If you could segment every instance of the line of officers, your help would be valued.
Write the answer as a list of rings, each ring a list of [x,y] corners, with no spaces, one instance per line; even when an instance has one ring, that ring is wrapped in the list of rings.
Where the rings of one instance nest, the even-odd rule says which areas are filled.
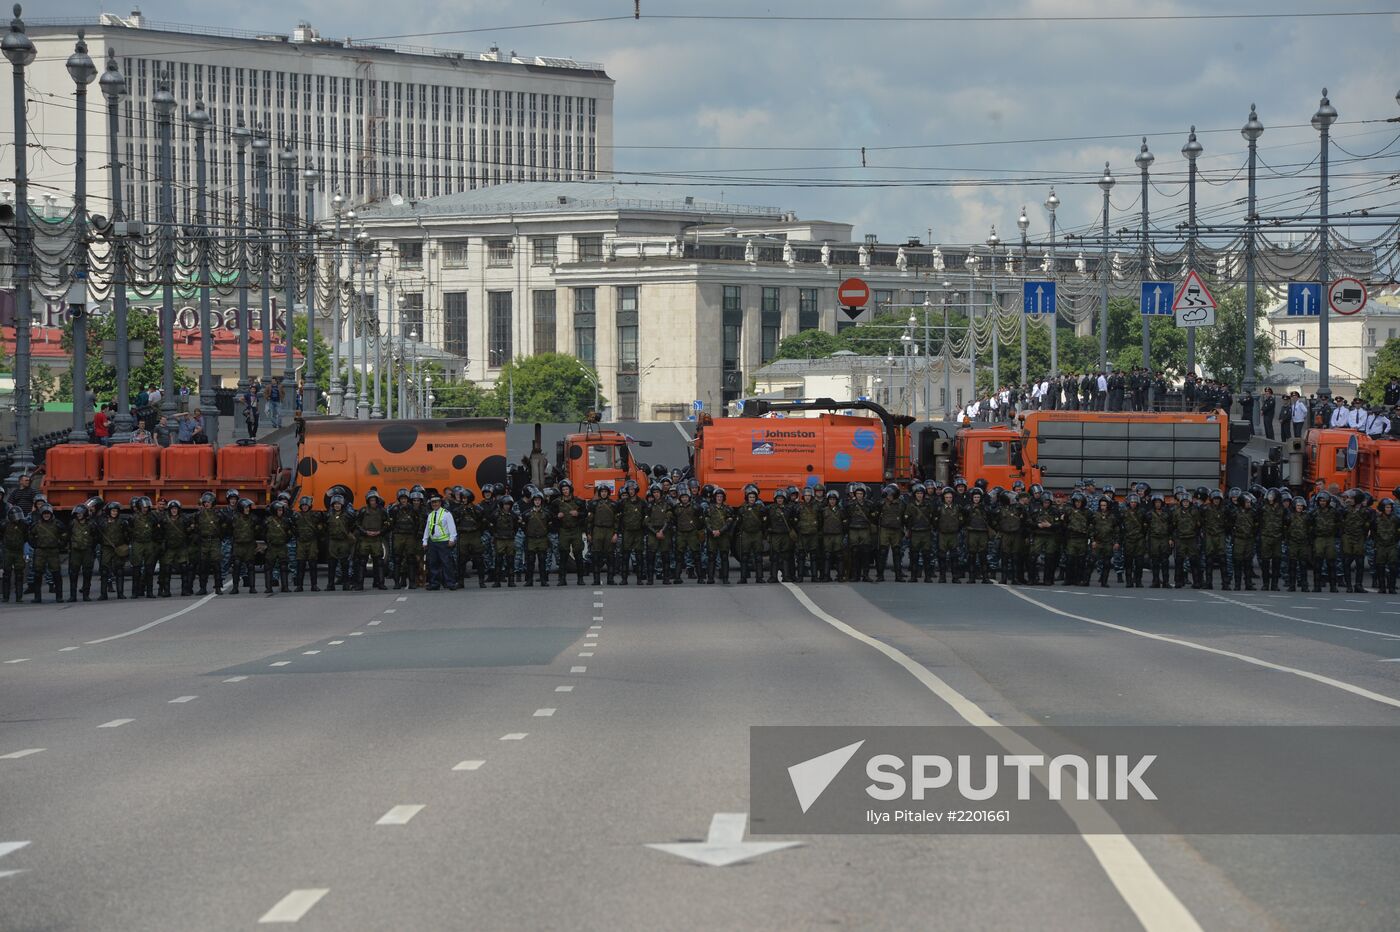
[[[895,581],[990,582],[997,572],[1003,583],[1090,585],[1107,586],[1111,573],[1130,587],[1212,589],[1218,572],[1221,588],[1300,589],[1360,592],[1369,555],[1375,590],[1394,595],[1400,523],[1393,498],[1374,507],[1365,491],[1294,496],[1282,489],[1174,490],[1169,498],[1139,483],[1126,496],[1086,481],[1066,496],[1035,486],[1003,490],[957,478],[952,485],[886,486],[876,494],[854,482],[842,492],[817,486],[780,489],[765,503],[753,484],[733,506],[723,489],[663,478],[643,497],[629,480],[614,499],[612,486],[600,484],[589,501],[576,496],[568,479],[544,488],[528,486],[517,502],[501,485],[487,485],[479,498],[461,485],[447,490],[442,503],[457,525],[456,580],[476,578],[478,586],[549,585],[549,580],[620,584],[729,583],[731,567],[737,563],[738,583],[790,581],[884,582],[891,570]],[[211,576],[218,591],[229,575],[232,593],[257,591],[257,571],[263,570],[265,592],[319,590],[323,563],[327,590],[418,586],[424,571],[424,529],[440,497],[418,486],[400,490],[388,506],[375,489],[356,510],[346,489],[328,493],[324,512],[283,492],[263,514],[232,489],[221,506],[206,492],[192,511],[177,502],[132,498],[128,512],[117,502],[89,501],[63,521],[40,495],[31,514],[11,506],[0,526],[0,592],[18,602],[26,591],[40,603],[46,580],[56,602],[63,602],[62,574],[66,564],[69,601],[90,600],[93,571],[100,577],[97,599],[124,598],[129,574],[132,597],[166,597],[207,593]]]

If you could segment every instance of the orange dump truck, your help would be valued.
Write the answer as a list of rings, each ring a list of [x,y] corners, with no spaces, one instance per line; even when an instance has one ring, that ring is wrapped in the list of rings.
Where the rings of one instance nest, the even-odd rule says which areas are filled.
[[[325,494],[338,485],[350,489],[355,504],[362,503],[369,488],[376,488],[386,501],[392,501],[397,489],[419,484],[437,492],[459,484],[479,495],[482,485],[506,481],[507,451],[504,418],[474,418],[362,421],[327,418],[307,420],[296,467],[297,494],[310,496],[316,508],[322,508]]]

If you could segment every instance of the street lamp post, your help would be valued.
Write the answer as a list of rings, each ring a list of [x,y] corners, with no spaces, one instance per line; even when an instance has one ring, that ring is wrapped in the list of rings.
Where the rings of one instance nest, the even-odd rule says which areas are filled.
[[[74,205],[74,240],[77,259],[74,276],[77,283],[86,289],[88,273],[88,244],[86,203],[87,87],[96,79],[97,70],[88,53],[83,30],[79,28],[73,54],[67,60],[66,67],[75,85],[76,107],[76,139]],[[87,406],[86,402],[87,332],[88,309],[85,303],[81,305],[71,304],[73,353],[73,423],[68,442],[88,443],[86,427]]]
[[[186,120],[195,130],[196,190],[196,218],[195,227],[197,242],[201,343],[201,371],[199,389],[200,409],[211,446],[217,447],[219,415],[215,400],[212,366],[212,314],[210,288],[209,232],[207,221],[207,173],[205,133],[212,120],[202,101],[197,99],[193,110],[186,115]]]
[[[1150,263],[1149,220],[1149,169],[1155,160],[1147,145],[1147,139],[1143,137],[1139,153],[1135,157],[1134,161],[1140,171],[1141,185],[1141,235],[1140,258],[1140,277],[1144,280],[1148,280]],[[1151,359],[1151,316],[1144,314],[1141,317],[1142,341],[1142,366],[1150,373],[1152,368]]]
[[[314,207],[316,190],[320,177],[319,172],[307,160],[309,165],[301,172],[306,192],[305,214],[308,263],[307,269],[306,300],[307,347],[304,356],[304,365],[302,409],[305,416],[317,414],[320,388],[317,380],[315,366],[315,294],[318,262]]]
[[[279,163],[282,169],[284,200],[283,210],[280,214],[281,221],[285,226],[285,318],[285,360],[282,391],[285,398],[295,391],[295,371],[293,353],[293,337],[297,288],[295,227],[297,220],[295,205],[295,194],[297,174],[297,156],[289,145],[279,155]]]
[[[131,418],[129,380],[130,366],[128,332],[128,310],[126,288],[126,237],[122,193],[121,165],[118,142],[119,128],[119,104],[127,90],[126,82],[118,67],[114,48],[108,47],[106,68],[98,84],[107,102],[107,124],[109,155],[109,172],[112,208],[110,222],[113,265],[112,278],[112,302],[116,348],[116,396],[117,413],[113,428],[113,442],[126,442],[130,441],[133,426]]]
[[[1320,181],[1319,276],[1324,294],[1319,309],[1319,380],[1318,395],[1322,398],[1330,397],[1329,336],[1328,325],[1330,298],[1326,293],[1329,286],[1330,271],[1329,264],[1329,200],[1328,177],[1329,141],[1330,126],[1338,120],[1338,112],[1331,104],[1325,87],[1319,106],[1310,123],[1320,134]]]
[[[238,389],[240,394],[246,394],[250,386],[249,367],[249,331],[247,231],[246,188],[246,149],[252,139],[252,134],[240,115],[232,134],[236,147],[237,197],[237,221],[238,303],[239,374]]]
[[[943,307],[944,313],[942,350],[941,354],[944,379],[944,411],[945,419],[950,418],[952,413],[951,374],[950,322],[949,314],[950,283],[946,281],[943,284]],[[951,302],[956,303],[959,297],[956,292],[951,292]]]
[[[991,390],[993,397],[998,393],[1000,380],[999,357],[999,322],[1001,307],[997,291],[997,269],[998,253],[1001,242],[993,224],[987,242],[990,252],[991,291],[990,296],[990,313],[988,317],[991,324],[992,356],[992,379]]]
[[[964,264],[968,274],[967,303],[967,313],[968,327],[967,332],[969,367],[971,383],[971,391],[973,399],[977,399],[976,368],[975,310],[973,295],[975,274],[977,261],[970,248]]]
[[[1246,308],[1244,368],[1242,386],[1244,391],[1252,395],[1256,386],[1254,357],[1255,351],[1254,341],[1257,309],[1256,300],[1256,251],[1257,221],[1256,186],[1257,142],[1264,131],[1264,126],[1258,118],[1255,105],[1251,104],[1249,117],[1241,132],[1248,144],[1248,166],[1246,255],[1245,259],[1246,283]],[[1323,206],[1324,224],[1326,211]]]
[[[21,476],[29,472],[34,465],[30,429],[31,273],[31,248],[28,211],[27,124],[25,69],[36,58],[36,48],[26,34],[19,3],[15,5],[9,32],[0,43],[0,49],[13,66],[13,97],[15,172],[15,285],[16,293],[14,383],[14,398],[16,434],[12,471],[7,481],[11,488],[17,486]]]
[[[370,416],[369,357],[368,335],[369,331],[371,299],[367,286],[367,278],[369,274],[369,263],[374,256],[372,243],[366,234],[362,241],[363,251],[360,273],[360,290],[361,294],[360,319],[361,344],[360,349],[360,366],[361,370],[360,387],[356,416],[358,420],[368,420]]]
[[[379,305],[379,268],[376,262],[374,274],[374,309],[372,335],[375,355],[374,364],[374,392],[370,419],[381,419],[385,415],[381,403],[381,383],[383,379],[381,327],[381,313]],[[393,299],[394,279],[391,272],[386,275],[386,298],[389,315],[393,314]],[[387,385],[384,391],[387,395]]]
[[[338,192],[331,198],[334,218],[332,292],[332,362],[330,379],[328,412],[336,417],[341,415],[344,394],[340,376],[341,358],[341,313],[342,309],[341,286],[342,257],[341,245],[342,216],[344,209],[345,198]]]
[[[1188,138],[1182,149],[1182,153],[1188,162],[1188,221],[1189,233],[1187,247],[1187,271],[1194,271],[1196,262],[1197,232],[1196,198],[1197,160],[1204,149],[1197,139],[1194,125],[1192,126]],[[1196,350],[1195,328],[1187,328],[1186,337],[1187,363],[1187,374],[1194,374]]]
[[[270,169],[270,143],[266,127],[255,130],[252,146],[256,179],[258,184],[259,230],[259,256],[261,287],[260,319],[262,334],[262,379],[265,387],[270,385],[272,373],[271,348],[272,344],[271,273],[270,226],[271,220]]]
[[[1027,383],[1028,372],[1027,321],[1027,315],[1022,313],[1019,320],[1020,360],[1019,378],[1020,384],[1024,387]],[[1022,277],[1023,281],[1029,280],[1028,255],[1028,228],[1030,222],[1023,205],[1017,223],[1021,238]]]
[[[1109,228],[1110,193],[1116,181],[1112,174],[1106,161],[1103,175],[1098,182],[1103,192],[1103,237],[1100,266],[1101,292],[1100,325],[1099,342],[1100,346],[1099,359],[1099,371],[1107,371],[1107,339],[1109,304],[1109,277],[1110,273],[1108,244]]]
[[[1055,261],[1056,226],[1056,210],[1061,203],[1052,186],[1044,205],[1049,217],[1049,242],[1048,246],[1049,272],[1052,283],[1055,283],[1057,269]],[[1050,377],[1058,377],[1058,299],[1055,310],[1050,314]]]
[[[432,384],[432,378],[430,373],[424,376],[423,401],[423,408],[425,417],[432,418],[432,401],[435,400],[431,390]]]
[[[161,414],[172,417],[176,409],[174,382],[175,355],[173,326],[174,322],[174,282],[175,268],[172,133],[176,102],[170,87],[170,72],[166,71],[151,101],[157,117],[160,151],[160,271],[162,287],[162,307],[160,325],[164,351]]]

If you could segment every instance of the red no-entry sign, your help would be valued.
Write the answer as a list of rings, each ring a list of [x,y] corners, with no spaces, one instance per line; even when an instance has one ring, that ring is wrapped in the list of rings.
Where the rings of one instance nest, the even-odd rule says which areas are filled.
[[[870,289],[867,283],[859,278],[852,277],[841,282],[837,289],[838,304],[847,309],[848,314],[853,317],[857,315],[861,309],[865,307],[870,298]]]

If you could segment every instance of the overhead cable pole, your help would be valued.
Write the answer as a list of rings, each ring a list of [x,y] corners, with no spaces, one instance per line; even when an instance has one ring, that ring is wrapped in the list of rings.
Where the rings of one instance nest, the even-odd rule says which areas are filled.
[[[1143,137],[1140,149],[1134,160],[1140,170],[1141,180],[1141,229],[1140,274],[1143,281],[1147,281],[1150,273],[1149,211],[1149,169],[1155,158],[1148,148],[1146,137]],[[1151,352],[1151,315],[1141,314],[1142,342],[1142,366],[1150,374],[1152,369]]]
[[[97,78],[97,70],[88,53],[84,30],[79,28],[73,54],[67,60],[66,67],[75,85],[76,107],[76,139],[74,205],[74,246],[76,257],[73,283],[83,289],[83,303],[71,302],[73,358],[72,363],[72,426],[68,440],[73,443],[86,443],[89,439],[86,427],[86,417],[91,413],[86,402],[87,370],[87,321],[90,311],[87,303],[88,255],[89,248],[86,186],[87,126],[87,86]]]
[[[1103,175],[1098,182],[1103,192],[1103,239],[1100,264],[1101,296],[1099,344],[1099,371],[1107,371],[1107,334],[1108,326],[1110,274],[1108,245],[1109,231],[1110,192],[1116,182],[1106,161]]]
[[[1249,117],[1240,134],[1248,141],[1247,225],[1245,262],[1246,286],[1244,369],[1242,384],[1243,391],[1252,395],[1256,387],[1255,370],[1255,349],[1254,340],[1257,315],[1256,293],[1257,231],[1256,171],[1257,157],[1257,142],[1264,131],[1264,126],[1258,118],[1255,105],[1251,104]]]
[[[1195,271],[1197,239],[1196,189],[1197,173],[1197,161],[1203,150],[1203,146],[1198,142],[1194,125],[1192,125],[1188,139],[1181,150],[1188,163],[1188,223],[1189,231],[1187,245],[1187,272]],[[1195,374],[1196,339],[1196,328],[1186,328],[1187,374]]]
[[[1328,99],[1327,89],[1323,88],[1323,95],[1318,109],[1311,120],[1311,125],[1320,132],[1320,208],[1319,275],[1322,293],[1319,309],[1319,377],[1318,396],[1324,399],[1330,397],[1329,333],[1328,328],[1330,299],[1329,210],[1328,169],[1330,127],[1338,118],[1338,112]]]

